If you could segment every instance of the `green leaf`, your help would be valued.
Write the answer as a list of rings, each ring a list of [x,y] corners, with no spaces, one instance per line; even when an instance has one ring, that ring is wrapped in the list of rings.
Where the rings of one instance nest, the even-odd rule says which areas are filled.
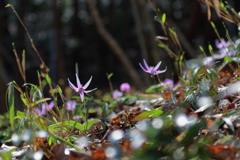
[[[102,126],[103,126],[103,129],[106,128],[106,125],[102,125],[105,123],[101,123],[103,121],[99,120],[95,119],[97,120],[92,120],[85,123],[84,124],[86,130],[89,130],[92,126],[94,124],[100,122]]]
[[[148,93],[152,93],[158,91],[160,91],[164,89],[164,85],[158,84],[150,86],[148,89],[147,88],[145,92]]]
[[[231,57],[227,56],[225,56],[224,59],[224,63],[229,63],[233,61],[233,59]]]
[[[7,99],[9,111],[10,120],[11,128],[14,129],[14,115],[15,117],[14,108],[14,86],[13,82],[11,82],[8,84],[7,93]]]
[[[1,153],[0,157],[4,160],[12,160],[12,152],[16,150],[17,149],[12,149],[8,151],[3,151],[3,153]]]
[[[202,46],[199,46],[199,49],[203,52],[205,52]]]
[[[71,120],[67,121],[61,122],[48,126],[48,129],[53,132],[58,131],[58,129],[64,127],[68,128],[69,126],[74,127],[77,129],[78,129],[82,132],[86,131],[84,129],[84,127],[81,123]]]
[[[48,84],[51,84],[52,83],[51,80],[50,76],[47,74],[46,75],[46,80]]]
[[[187,85],[189,85],[189,82],[188,82],[184,79],[180,77],[179,77],[182,82]]]
[[[22,68],[25,69],[25,50],[23,50],[22,55]]]
[[[209,44],[208,47],[209,51],[212,51],[213,50],[212,45]]]
[[[213,28],[215,29],[216,28],[214,23],[212,22],[210,22]]]
[[[17,116],[16,115],[14,119],[23,118],[27,117],[25,116],[27,115],[23,112],[19,111],[18,110],[16,114]]]
[[[231,120],[229,119],[231,118],[225,117],[222,118],[230,129],[234,132],[235,132],[234,126]]]
[[[27,99],[25,93],[24,94],[20,94],[20,97],[22,101],[25,105],[25,106],[29,107],[29,104]]]
[[[105,103],[103,107],[104,116],[103,114],[104,117],[103,118],[104,122],[108,121],[107,120],[108,110],[109,106],[108,103]]]
[[[111,73],[107,75],[107,78],[110,79],[113,75],[113,73]]]
[[[65,139],[59,136],[52,134],[53,137],[58,139],[59,141],[64,142],[69,146],[79,151],[84,152],[84,151],[73,144],[70,142],[66,140],[68,139]]]
[[[24,86],[22,87],[29,85],[33,87],[34,89],[38,90],[39,89],[38,86],[35,85],[30,83],[26,83],[22,85]]]
[[[41,99],[37,101],[30,104],[31,108],[32,107],[42,102],[44,102],[48,100],[51,100],[51,98],[44,98],[42,99]]]
[[[166,13],[164,13],[161,18],[162,23],[164,24],[166,20]]]
[[[155,118],[160,116],[163,112],[162,110],[153,110],[151,111],[147,111],[142,113],[135,117],[132,121],[138,121],[148,118],[150,118],[154,117]]]
[[[173,91],[172,89],[171,91],[171,97],[174,104],[176,104],[177,100],[174,92]]]
[[[59,93],[62,93],[62,89],[57,85],[57,90],[58,88]]]

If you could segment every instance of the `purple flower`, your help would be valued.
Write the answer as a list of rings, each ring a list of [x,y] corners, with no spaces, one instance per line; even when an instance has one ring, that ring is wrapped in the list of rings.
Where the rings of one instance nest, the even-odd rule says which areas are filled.
[[[76,108],[77,102],[74,100],[70,100],[66,102],[66,110],[75,110]]]
[[[157,69],[160,67],[161,63],[161,61],[154,67],[151,66],[149,67],[145,60],[146,59],[143,59],[145,67],[144,69],[140,63],[139,62],[140,67],[144,70],[143,71],[151,74],[152,75],[150,76],[157,75],[166,71],[168,69],[166,68],[165,70],[161,70],[161,71]]]
[[[215,44],[218,49],[222,49],[228,47],[230,44],[230,42],[227,42],[223,39],[220,40],[220,43],[218,39],[216,39],[215,42]]]
[[[97,88],[90,90],[87,91],[86,89],[89,85],[92,79],[92,75],[89,80],[84,86],[81,84],[77,74],[76,75],[77,87],[71,83],[69,79],[68,78],[69,85],[75,92],[79,93],[79,94],[81,98],[82,103],[84,100],[84,93],[88,93],[97,89]]]
[[[167,86],[163,89],[168,90],[169,90],[173,88],[174,86],[174,81],[170,79],[165,79],[163,83],[165,83]]]
[[[209,67],[213,65],[214,64],[214,60],[213,57],[207,57],[203,59],[202,62],[205,67]]]
[[[124,92],[129,92],[131,89],[131,85],[130,87],[129,83],[124,83],[120,85],[120,90]]]
[[[38,108],[35,110],[37,115],[41,116],[46,114],[46,110],[47,111],[51,110],[54,106],[54,101],[52,101],[49,105],[46,103],[42,103],[42,108],[40,108],[42,109]]]
[[[112,94],[114,100],[115,99],[116,99],[122,96],[123,94],[123,93],[117,90],[114,90]]]

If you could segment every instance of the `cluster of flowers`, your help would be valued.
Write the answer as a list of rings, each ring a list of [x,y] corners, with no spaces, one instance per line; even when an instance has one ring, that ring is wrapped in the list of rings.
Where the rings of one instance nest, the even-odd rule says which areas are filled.
[[[79,78],[77,74],[76,75],[76,79],[77,85],[72,84],[70,80],[68,78],[69,85],[75,92],[79,94],[82,102],[84,101],[84,94],[87,93],[91,92],[97,89],[98,88],[95,88],[91,90],[86,90],[90,83],[91,83],[92,77],[90,77],[89,81],[84,85],[82,85]],[[139,63],[140,67],[144,70],[143,71],[148,73],[152,75],[150,76],[158,75],[158,74],[166,72],[167,68],[164,70],[158,70],[161,64],[161,61],[154,67],[148,65],[145,60],[143,60],[145,68]],[[35,112],[38,116],[46,115],[47,111],[51,110],[55,105],[53,100],[51,103],[47,104],[46,102],[42,103],[41,107],[36,109]],[[131,88],[130,84],[128,83],[124,83],[120,85],[120,92],[119,90],[115,90],[112,94],[113,98],[116,99],[122,96],[124,92],[130,92]],[[73,100],[70,100],[66,102],[66,110],[70,110],[68,111],[74,110],[76,109],[77,101]],[[167,90],[172,89],[174,85],[174,84],[173,80],[169,79],[165,79],[164,83],[168,85],[164,88]]]
[[[238,39],[234,42],[231,45],[231,42],[229,41],[226,42],[224,39],[220,39],[220,42],[219,40],[215,40],[215,45],[219,50],[219,54],[214,54],[210,57],[207,57],[203,59],[203,65],[207,66],[208,67],[213,65],[215,60],[222,59],[227,56],[235,56],[237,54],[237,50],[236,49],[240,43],[240,39]]]

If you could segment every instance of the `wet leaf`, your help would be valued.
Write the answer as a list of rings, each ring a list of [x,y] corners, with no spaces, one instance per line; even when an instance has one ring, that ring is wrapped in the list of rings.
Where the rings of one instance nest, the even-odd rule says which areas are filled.
[[[132,121],[138,121],[148,118],[155,118],[160,116],[163,112],[162,110],[154,110],[152,111],[147,111],[142,113],[135,117]]]

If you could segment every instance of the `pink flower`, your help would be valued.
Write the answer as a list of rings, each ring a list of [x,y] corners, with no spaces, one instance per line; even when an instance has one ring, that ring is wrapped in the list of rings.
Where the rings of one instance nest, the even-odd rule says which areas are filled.
[[[151,74],[151,76],[161,74],[159,73],[163,73],[168,69],[166,68],[165,70],[161,70],[161,71],[157,69],[160,67],[161,63],[161,61],[154,67],[151,66],[149,67],[145,60],[146,59],[143,59],[145,67],[144,69],[143,67],[139,62],[140,67],[144,70],[143,71]]]
[[[231,44],[228,40],[227,42],[223,39],[220,40],[220,43],[218,39],[216,39],[215,42],[215,44],[218,49],[222,49],[227,47]]]
[[[75,110],[76,108],[77,102],[74,100],[70,100],[66,102],[66,110]]]
[[[130,87],[129,83],[124,83],[120,85],[120,90],[124,92],[129,92],[131,89],[131,85]]]
[[[114,90],[112,94],[114,100],[115,99],[116,99],[124,95],[123,94],[123,93],[117,90]]]
[[[69,85],[75,92],[79,93],[79,94],[81,98],[82,103],[84,100],[84,93],[88,93],[97,89],[97,88],[90,90],[87,91],[86,89],[89,85],[92,79],[92,75],[89,80],[84,86],[81,84],[77,74],[76,75],[77,87],[71,83],[69,79],[68,78]]]
[[[36,108],[36,110],[35,110],[37,115],[41,116],[46,114],[46,110],[47,111],[51,110],[54,106],[54,101],[52,101],[49,105],[46,103],[42,103],[42,108],[40,109],[41,108]]]
[[[169,90],[173,88],[174,86],[174,81],[170,79],[165,79],[163,83],[165,83],[167,86],[163,89],[168,90]]]

